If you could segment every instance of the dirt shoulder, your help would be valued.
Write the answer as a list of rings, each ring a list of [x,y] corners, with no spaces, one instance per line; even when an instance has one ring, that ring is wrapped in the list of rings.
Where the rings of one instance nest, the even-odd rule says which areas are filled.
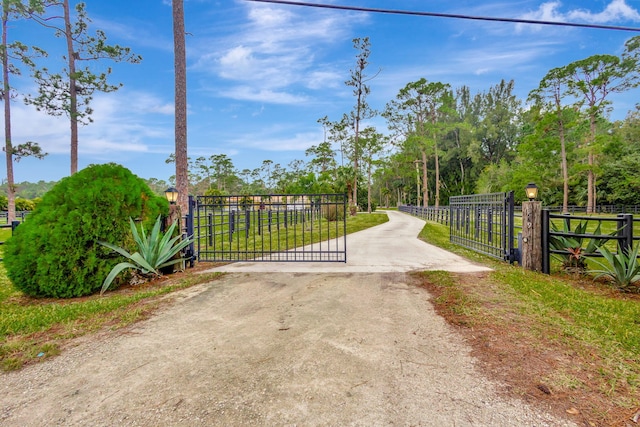
[[[164,425],[412,425],[545,426],[573,425],[568,421],[506,394],[504,384],[486,378],[460,334],[434,311],[429,291],[412,285],[412,279],[405,273],[304,274],[300,273],[245,274],[236,272],[217,281],[176,293],[174,301],[148,320],[121,331],[94,336],[46,363],[26,367],[23,371],[2,374],[0,424],[10,426],[50,425],[141,426]]]
[[[509,396],[519,398],[537,407],[549,410],[558,416],[568,416],[580,425],[630,427],[639,425],[637,421],[640,411],[637,407],[620,405],[620,396],[615,400],[613,394],[623,394],[625,390],[603,390],[600,375],[601,361],[591,353],[572,348],[569,343],[556,338],[562,334],[547,326],[546,335],[541,335],[505,294],[496,293],[496,287],[491,282],[491,273],[451,274],[452,284],[444,286],[439,278],[418,273],[413,275],[416,285],[428,290],[433,296],[432,300],[436,312],[451,325],[472,349],[471,355],[479,361],[478,366],[484,374],[504,385],[502,392]]]

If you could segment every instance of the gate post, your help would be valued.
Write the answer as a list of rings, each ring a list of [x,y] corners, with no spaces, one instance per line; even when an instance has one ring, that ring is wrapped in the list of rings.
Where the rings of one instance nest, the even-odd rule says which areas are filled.
[[[542,248],[541,239],[542,235],[541,230],[541,202],[530,201],[522,203],[522,238],[521,259],[523,268],[535,271],[542,271]]]
[[[618,240],[618,251],[621,253],[627,253],[632,250],[633,244],[633,216],[630,214],[618,214],[617,226],[618,228],[618,235],[621,239]]]
[[[542,273],[546,274],[550,274],[550,248],[549,244],[550,216],[550,211],[546,209],[542,211],[541,233],[542,247]]]

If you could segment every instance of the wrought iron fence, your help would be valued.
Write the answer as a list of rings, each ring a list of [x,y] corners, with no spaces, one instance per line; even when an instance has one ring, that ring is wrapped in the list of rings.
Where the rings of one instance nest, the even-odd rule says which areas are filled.
[[[449,201],[450,209],[450,241],[454,243],[484,254],[507,261],[512,262],[517,261],[517,253],[514,242],[514,196],[512,191],[507,193],[499,193],[468,195],[451,197]]]
[[[555,214],[545,208],[542,212],[542,272],[550,275],[550,260],[551,254],[558,254],[563,257],[603,257],[595,247],[593,251],[584,250],[589,246],[587,241],[597,240],[601,246],[612,240],[616,242],[618,252],[631,250],[635,241],[640,240],[639,236],[634,236],[634,224],[640,223],[640,219],[634,219],[633,215],[628,213],[619,214],[615,217],[585,216],[579,216],[563,214]],[[585,227],[584,232],[574,224],[576,220],[582,225],[582,221],[591,221],[596,222],[600,224],[613,223],[614,232],[610,233],[600,232],[588,232]],[[559,243],[555,243],[554,238],[556,242],[561,242],[570,239],[579,244],[579,247],[562,247]],[[562,223],[562,230],[551,225],[553,220]],[[599,225],[596,230],[600,229]]]
[[[195,255],[199,261],[218,261],[222,262],[243,261],[299,261],[346,262],[346,194],[300,194],[293,195],[196,196],[190,199],[190,211],[187,217],[187,233],[195,238],[191,253]]]
[[[425,207],[415,206],[403,205],[398,207],[399,211],[407,213],[425,220],[437,222],[445,225],[449,225],[450,212],[450,208],[448,206],[442,207]]]

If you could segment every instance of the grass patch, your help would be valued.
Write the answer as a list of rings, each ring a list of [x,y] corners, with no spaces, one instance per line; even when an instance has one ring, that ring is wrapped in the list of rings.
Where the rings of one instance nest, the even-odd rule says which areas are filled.
[[[585,425],[623,425],[640,407],[640,296],[620,294],[607,286],[584,277],[558,274],[550,276],[524,270],[449,243],[449,227],[428,222],[420,235],[424,240],[491,267],[494,272],[470,275],[441,272],[418,274],[418,281],[432,292],[437,311],[453,324],[464,326],[463,331],[472,343],[477,354],[493,374],[508,384],[514,393],[552,403],[562,413],[574,406],[578,409]],[[543,390],[551,391],[548,396]]]
[[[5,371],[18,369],[27,364],[37,362],[58,354],[66,341],[107,327],[118,329],[147,317],[161,304],[161,297],[177,290],[216,279],[222,274],[184,274],[180,279],[170,279],[166,277],[156,282],[138,287],[124,287],[115,292],[111,292],[102,297],[96,296],[64,300],[29,298],[15,290],[6,276],[4,267],[0,262],[0,369]]]

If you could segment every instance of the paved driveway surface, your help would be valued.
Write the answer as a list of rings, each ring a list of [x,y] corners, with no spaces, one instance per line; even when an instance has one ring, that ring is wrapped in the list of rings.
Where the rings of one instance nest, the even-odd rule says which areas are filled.
[[[386,211],[390,221],[385,223],[347,236],[347,263],[319,262],[244,262],[229,264],[213,269],[213,271],[238,272],[307,272],[314,273],[397,272],[405,272],[413,270],[441,270],[453,272],[474,272],[491,270],[485,266],[474,264],[459,256],[424,242],[417,238],[425,223],[423,220],[397,211]]]
[[[191,288],[173,295],[174,301],[148,320],[121,331],[107,331],[81,340],[78,345],[55,358],[17,372],[0,374],[0,426],[513,426],[562,426],[571,424],[520,401],[500,396],[501,385],[483,377],[463,340],[434,311],[427,291],[411,286],[409,276],[399,270],[433,267],[455,270],[479,268],[414,240],[421,223],[392,211],[391,222],[372,232],[380,237],[371,242],[371,232],[350,237],[349,264],[330,267],[344,269],[338,272],[236,272],[216,281]],[[373,265],[370,260],[372,247],[384,252]],[[398,259],[402,252],[412,261]]]

